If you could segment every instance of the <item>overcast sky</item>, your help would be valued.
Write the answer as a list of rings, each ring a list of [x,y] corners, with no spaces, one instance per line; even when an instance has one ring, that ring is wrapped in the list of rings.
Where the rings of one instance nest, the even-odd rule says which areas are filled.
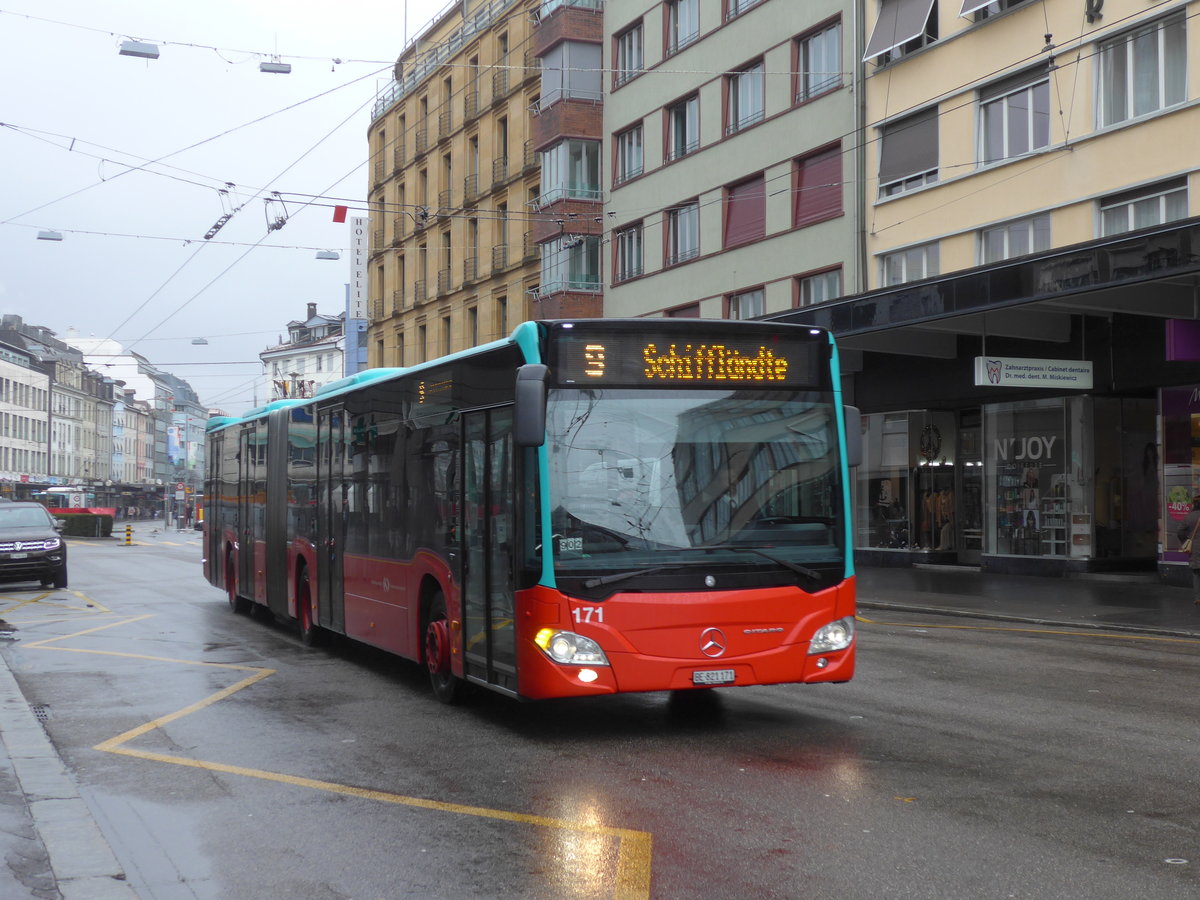
[[[0,279],[0,309],[66,337],[70,328],[85,336],[111,337],[191,384],[205,404],[236,413],[268,398],[257,354],[286,334],[286,322],[304,318],[309,301],[326,315],[343,311],[350,266],[348,225],[334,224],[329,206],[305,206],[303,194],[365,202],[370,108],[408,37],[419,34],[448,0],[356,0],[336,5],[305,0],[208,0],[200,4],[143,0],[0,0]],[[160,57],[153,61],[118,55],[126,39],[157,43]],[[262,74],[258,64],[275,56],[292,66],[291,74]],[[210,242],[203,237],[223,214],[238,210]],[[343,258],[334,262],[314,258],[318,249],[338,250]],[[61,243],[36,239],[40,230],[59,231]],[[286,225],[268,234],[267,223],[282,217]],[[274,190],[285,200],[266,203]]]

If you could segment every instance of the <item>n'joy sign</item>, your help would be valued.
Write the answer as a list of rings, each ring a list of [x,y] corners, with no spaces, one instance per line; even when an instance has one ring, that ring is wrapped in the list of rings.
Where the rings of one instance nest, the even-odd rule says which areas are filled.
[[[995,357],[981,356],[975,358],[975,386],[994,386],[1089,390],[1093,388],[1093,366],[1092,361]]]

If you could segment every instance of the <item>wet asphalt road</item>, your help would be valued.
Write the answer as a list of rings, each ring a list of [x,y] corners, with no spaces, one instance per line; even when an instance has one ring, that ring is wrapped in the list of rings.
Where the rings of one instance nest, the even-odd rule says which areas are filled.
[[[523,705],[485,694],[453,709],[434,702],[417,667],[347,643],[310,651],[284,626],[236,615],[200,575],[198,535],[139,534],[139,546],[73,545],[71,591],[0,590],[0,615],[17,629],[2,650],[28,701],[36,706],[138,895],[144,898],[520,898],[1191,897],[1200,892],[1199,643],[1180,639],[1135,637],[874,612],[861,626],[860,673],[849,685],[729,690],[678,703],[661,694]]]

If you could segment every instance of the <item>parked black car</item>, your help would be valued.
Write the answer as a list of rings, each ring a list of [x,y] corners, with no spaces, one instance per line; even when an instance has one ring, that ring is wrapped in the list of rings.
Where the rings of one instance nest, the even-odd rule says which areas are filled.
[[[0,503],[0,581],[40,581],[43,586],[53,585],[56,589],[68,586],[67,548],[59,533],[62,527],[41,504],[34,502]]]

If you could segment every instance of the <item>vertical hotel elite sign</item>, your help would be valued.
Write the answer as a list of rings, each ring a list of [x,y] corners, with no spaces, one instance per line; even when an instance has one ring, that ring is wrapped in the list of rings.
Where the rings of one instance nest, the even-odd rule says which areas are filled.
[[[350,219],[351,229],[351,274],[349,308],[349,319],[368,320],[368,308],[368,221],[368,217],[354,217]]]

